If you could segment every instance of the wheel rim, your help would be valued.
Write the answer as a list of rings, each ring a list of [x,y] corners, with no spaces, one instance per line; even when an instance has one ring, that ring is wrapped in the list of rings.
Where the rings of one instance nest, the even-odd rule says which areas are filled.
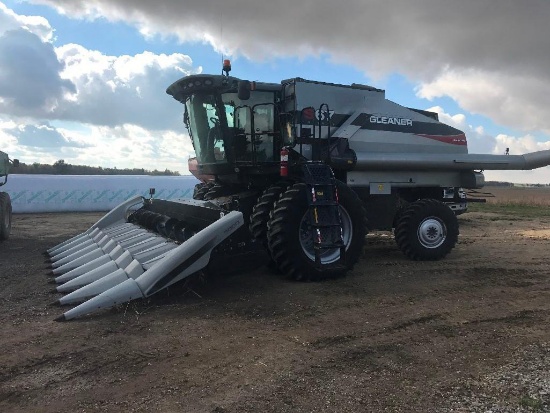
[[[309,211],[306,211],[300,223],[299,234],[299,238],[302,249],[306,255],[310,260],[315,261],[315,253],[312,232],[313,229],[309,222],[308,215]],[[344,207],[341,204],[339,207],[342,226],[342,236],[346,250],[348,249],[351,243],[353,232],[353,228],[350,216]],[[329,264],[337,261],[340,257],[340,248],[335,248],[333,249],[328,249],[321,252],[321,264]]]
[[[445,241],[447,234],[447,230],[445,225],[442,220],[436,217],[428,217],[423,220],[419,225],[417,234],[419,242],[425,247],[431,249],[440,247]]]

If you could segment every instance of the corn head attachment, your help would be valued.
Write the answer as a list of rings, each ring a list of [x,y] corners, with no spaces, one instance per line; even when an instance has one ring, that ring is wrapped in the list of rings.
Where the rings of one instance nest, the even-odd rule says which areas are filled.
[[[236,210],[229,210],[225,204],[218,205],[211,202],[191,200],[181,201],[166,201],[147,199],[137,196],[123,203],[111,211],[86,231],[46,251],[56,286],[55,292],[66,294],[55,303],[61,305],[78,305],[57,318],[56,321],[64,321],[139,298],[145,298],[207,267],[215,249],[218,254],[225,249],[222,244],[229,245],[235,240],[231,238],[244,223],[243,214]]]

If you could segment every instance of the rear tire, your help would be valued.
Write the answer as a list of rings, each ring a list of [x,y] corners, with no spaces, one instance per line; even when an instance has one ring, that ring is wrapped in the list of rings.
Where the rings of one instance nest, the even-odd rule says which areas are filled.
[[[11,231],[12,215],[12,211],[11,200],[8,193],[4,192],[0,192],[0,240],[4,240],[8,239]]]
[[[409,205],[400,217],[395,228],[395,239],[398,246],[405,255],[414,260],[438,260],[446,256],[454,247],[458,239],[459,231],[457,218],[452,210],[442,202],[432,199],[422,199]]]
[[[338,263],[339,251],[329,250],[322,256],[322,265],[320,269],[316,267],[315,262],[312,239],[309,235],[310,230],[307,220],[308,206],[306,190],[306,184],[302,183],[295,184],[284,193],[276,204],[271,214],[267,232],[268,244],[272,258],[281,272],[296,280],[319,280],[343,275],[354,266],[362,254],[367,231],[366,214],[361,201],[351,189],[341,182],[337,182],[343,231],[343,236],[346,246],[345,263]]]

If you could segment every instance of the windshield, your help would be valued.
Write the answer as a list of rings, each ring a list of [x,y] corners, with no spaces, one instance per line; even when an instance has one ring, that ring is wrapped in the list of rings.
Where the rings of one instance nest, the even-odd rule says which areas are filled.
[[[227,93],[221,94],[221,103],[219,96],[207,94],[197,94],[189,96],[185,103],[186,108],[185,121],[191,135],[197,159],[200,164],[209,163],[228,163],[227,149],[233,154],[228,157],[237,161],[272,161],[275,153],[274,129],[275,109],[273,92],[253,91],[249,100],[243,101],[239,99],[237,93]]]
[[[225,151],[220,118],[214,95],[191,95],[186,101],[186,121],[192,137],[197,159],[199,163],[209,163],[226,162]]]

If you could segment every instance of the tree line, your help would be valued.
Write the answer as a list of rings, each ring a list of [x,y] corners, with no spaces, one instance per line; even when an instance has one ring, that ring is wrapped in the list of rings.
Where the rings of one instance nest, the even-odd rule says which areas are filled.
[[[120,169],[116,167],[110,168],[105,168],[100,166],[74,165],[67,163],[62,159],[53,163],[52,165],[39,163],[27,164],[20,162],[18,166],[10,168],[10,174],[40,174],[63,175],[142,175],[165,176],[180,176],[179,172],[166,169],[164,171],[154,170],[147,170],[143,168],[128,168]]]
[[[528,184],[524,185],[520,184],[520,185],[508,182],[496,181],[486,181],[484,186],[499,187],[512,187],[519,186],[540,187],[550,187],[550,183],[548,184]]]

